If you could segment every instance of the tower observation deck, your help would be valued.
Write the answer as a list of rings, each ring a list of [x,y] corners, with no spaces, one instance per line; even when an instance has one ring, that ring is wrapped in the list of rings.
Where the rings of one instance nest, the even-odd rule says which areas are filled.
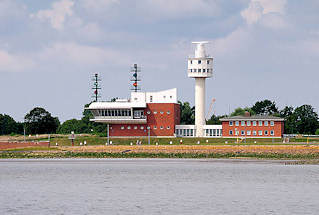
[[[195,121],[196,137],[204,137],[204,125],[206,124],[205,117],[205,79],[212,77],[213,71],[213,58],[206,54],[205,45],[209,42],[206,41],[194,42],[192,43],[197,45],[194,57],[188,57],[188,77],[195,78]]]

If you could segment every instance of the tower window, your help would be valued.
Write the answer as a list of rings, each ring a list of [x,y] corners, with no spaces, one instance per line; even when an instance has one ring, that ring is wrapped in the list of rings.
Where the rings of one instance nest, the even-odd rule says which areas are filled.
[[[198,60],[198,64],[201,64],[201,60]]]
[[[192,60],[190,62],[192,65]]]
[[[209,62],[211,61],[207,60],[207,64],[211,63]]]

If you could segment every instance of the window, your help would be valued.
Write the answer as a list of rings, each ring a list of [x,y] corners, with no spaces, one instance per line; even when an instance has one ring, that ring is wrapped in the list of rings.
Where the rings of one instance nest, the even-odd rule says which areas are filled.
[[[268,126],[268,121],[264,121],[264,126]]]
[[[258,132],[259,137],[260,135],[261,137],[263,133],[260,129]]]
[[[172,98],[172,96],[169,97]]]
[[[157,126],[152,127],[155,129],[157,129]]]
[[[247,130],[247,135],[250,136],[251,135],[251,131],[249,130]]]
[[[154,114],[157,114],[157,111],[154,111]]]
[[[260,127],[261,125],[262,127],[263,123],[260,119],[259,124]]]
[[[233,121],[229,121],[229,126],[233,126]]]
[[[274,121],[270,121],[270,125],[273,126],[274,126]]]
[[[201,69],[198,69],[198,72],[201,72]]]
[[[140,129],[143,130],[144,128],[144,126],[141,126]]]
[[[274,130],[271,130],[270,133],[271,136],[274,136]]]
[[[163,98],[165,99],[166,97],[164,94]]]
[[[134,126],[135,131],[137,128],[137,126]]]
[[[191,74],[192,73],[192,69],[190,69]]]
[[[245,121],[241,121],[241,126],[245,126]]]
[[[206,71],[206,69],[203,69],[203,73],[207,72]]]
[[[192,60],[190,62],[192,65]]]
[[[197,72],[196,68],[195,70],[194,68],[194,72]]]
[[[239,131],[237,130],[235,130],[235,135],[239,135]]]
[[[163,129],[163,126],[160,126],[160,129]]]
[[[207,64],[210,64],[210,62],[211,61],[207,60]]]
[[[239,126],[239,121],[235,121],[235,125],[238,126]]]
[[[168,116],[170,113],[170,111],[167,111]]]
[[[198,64],[201,64],[201,60],[198,60]]]
[[[126,128],[129,130],[132,128],[129,126]]]
[[[153,96],[150,96],[150,102],[154,101],[153,100]]]
[[[264,133],[266,135],[268,135],[268,130],[265,130]]]
[[[147,126],[147,129],[150,130],[150,126]]]
[[[253,126],[256,126],[257,124],[257,122],[255,121],[253,121]]]
[[[121,130],[124,130],[126,128],[123,126],[121,126]]]
[[[210,71],[210,69],[205,70],[207,71],[208,74]]]
[[[160,114],[164,114],[164,112],[162,111],[160,111]]]
[[[256,130],[253,130],[253,135],[256,136],[257,135]]]
[[[243,130],[241,130],[241,134],[242,136],[245,135],[245,131]]]
[[[170,126],[167,126],[168,131],[170,128]]]
[[[251,126],[251,121],[247,121],[247,126]]]
[[[231,130],[229,130],[229,135],[233,135],[233,131]]]

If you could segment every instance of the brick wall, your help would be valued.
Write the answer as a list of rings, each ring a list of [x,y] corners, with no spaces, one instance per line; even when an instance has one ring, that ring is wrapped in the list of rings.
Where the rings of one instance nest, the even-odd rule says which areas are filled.
[[[144,111],[144,115],[147,116],[147,124],[114,124],[110,125],[110,136],[148,136],[148,132],[147,127],[150,127],[150,136],[174,136],[175,130],[175,125],[180,123],[180,108],[179,104],[169,103],[147,103],[147,107]]]
[[[268,120],[268,126],[264,126],[264,120],[263,122],[263,126],[259,126],[258,121],[257,122],[257,126],[253,126],[252,120],[251,122],[251,126],[241,126],[241,121],[239,121],[239,126],[236,126],[234,120],[232,126],[229,125],[229,121],[223,121],[222,124],[223,128],[222,129],[223,137],[237,137],[236,132],[235,134],[235,129],[236,127],[239,132],[238,137],[252,137],[250,138],[256,137],[274,137],[278,138],[282,137],[284,130],[284,122],[280,121],[275,121],[273,126],[270,125],[270,120]],[[243,129],[246,133],[248,129],[249,130],[251,131],[251,135],[250,136],[246,135],[241,135],[241,133]],[[273,130],[275,135],[271,136],[270,133],[272,129]],[[262,135],[260,136],[257,131],[262,131]],[[255,130],[257,134],[253,136],[253,130]],[[230,130],[232,130],[234,135],[230,135]],[[269,135],[265,135],[265,130],[267,130]]]

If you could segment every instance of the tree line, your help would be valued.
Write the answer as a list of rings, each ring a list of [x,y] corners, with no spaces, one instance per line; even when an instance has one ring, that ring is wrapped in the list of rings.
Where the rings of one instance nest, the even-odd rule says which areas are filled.
[[[90,120],[93,116],[91,112],[85,108],[89,106],[89,104],[85,104],[81,119],[71,119],[66,121],[61,124],[58,117],[54,117],[45,109],[38,106],[25,115],[24,122],[16,122],[11,116],[4,114],[0,114],[0,135],[21,134],[46,134],[53,134],[57,133],[62,134],[69,134],[73,131],[78,134],[81,133],[91,133],[98,134],[102,136],[106,135],[107,124],[91,122]],[[221,124],[220,119],[224,117],[244,115],[246,111],[253,115],[271,115],[281,117],[285,119],[285,134],[315,134],[319,135],[319,121],[318,114],[311,105],[304,105],[297,107],[287,106],[280,110],[277,106],[275,102],[266,99],[262,101],[258,101],[251,107],[238,107],[233,112],[228,115],[217,115],[213,114],[210,118],[206,120],[206,124]],[[181,124],[194,124],[195,120],[195,107],[191,106],[189,102],[184,102],[179,101],[181,114]]]

